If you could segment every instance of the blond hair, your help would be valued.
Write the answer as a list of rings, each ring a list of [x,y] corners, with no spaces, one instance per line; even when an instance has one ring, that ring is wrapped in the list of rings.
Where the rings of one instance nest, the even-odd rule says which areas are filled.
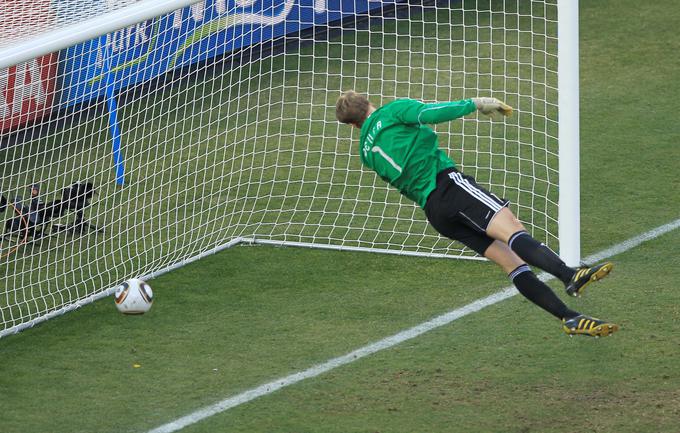
[[[368,115],[369,108],[371,105],[367,97],[352,90],[350,90],[343,93],[338,99],[336,103],[336,119],[342,123],[349,124],[353,124],[361,128]]]

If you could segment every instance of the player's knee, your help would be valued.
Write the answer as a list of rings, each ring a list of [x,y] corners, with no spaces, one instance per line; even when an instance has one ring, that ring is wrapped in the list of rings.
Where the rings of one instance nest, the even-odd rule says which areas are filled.
[[[514,232],[522,230],[526,230],[523,224],[514,214],[510,209],[504,207],[503,211],[507,216],[507,220],[508,220],[507,224],[511,227]]]
[[[517,269],[517,268],[527,264],[517,256],[513,254],[506,259],[506,260],[499,264],[505,273],[508,274]]]
[[[505,242],[516,232],[525,230],[523,225],[508,208],[502,208],[494,218],[489,225],[487,229],[487,234],[495,239]]]
[[[508,274],[525,263],[522,259],[513,252],[505,243],[498,241],[494,241],[487,249],[483,255],[501,267],[506,274]]]

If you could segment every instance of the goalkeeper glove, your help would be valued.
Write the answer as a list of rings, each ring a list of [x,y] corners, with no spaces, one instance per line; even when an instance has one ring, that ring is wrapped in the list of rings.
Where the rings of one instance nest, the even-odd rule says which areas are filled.
[[[478,110],[483,114],[493,118],[496,114],[500,113],[504,116],[510,116],[513,110],[512,107],[499,100],[495,98],[489,97],[482,97],[480,98],[472,98],[472,100]]]

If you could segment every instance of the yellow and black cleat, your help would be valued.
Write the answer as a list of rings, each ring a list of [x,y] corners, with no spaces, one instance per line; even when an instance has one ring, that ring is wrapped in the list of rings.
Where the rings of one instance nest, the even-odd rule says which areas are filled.
[[[574,335],[584,335],[596,337],[604,336],[608,336],[619,330],[619,326],[613,323],[594,318],[584,315],[579,315],[567,320],[563,319],[563,329],[565,333],[571,336]]]
[[[609,262],[605,262],[591,267],[581,267],[576,270],[576,272],[566,287],[566,292],[571,296],[580,296],[585,288],[590,282],[597,281],[607,276],[613,268],[613,263]]]

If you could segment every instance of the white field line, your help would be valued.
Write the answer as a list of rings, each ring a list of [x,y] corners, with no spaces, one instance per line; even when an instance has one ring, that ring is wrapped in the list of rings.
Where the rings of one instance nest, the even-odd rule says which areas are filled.
[[[174,432],[212,416],[299,382],[306,379],[315,377],[339,367],[353,362],[377,352],[390,348],[403,342],[412,339],[432,330],[448,324],[460,318],[470,314],[514,296],[518,293],[513,286],[509,286],[496,293],[434,318],[428,321],[336,358],[331,359],[321,364],[313,366],[307,369],[272,381],[223,400],[149,431],[149,433],[167,433]],[[655,238],[680,227],[680,218],[674,221],[622,242],[600,252],[584,258],[586,262],[597,262],[632,249],[644,242]],[[544,281],[554,278],[545,272],[538,276]]]

